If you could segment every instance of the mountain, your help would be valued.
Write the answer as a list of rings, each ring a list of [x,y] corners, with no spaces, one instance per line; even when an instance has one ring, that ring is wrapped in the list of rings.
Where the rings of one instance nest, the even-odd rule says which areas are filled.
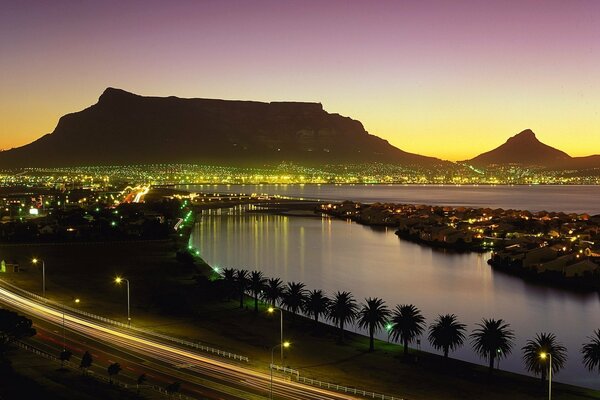
[[[477,166],[484,167],[492,165],[496,165],[517,164],[525,166],[536,166],[554,169],[579,169],[600,168],[600,155],[584,157],[572,157],[562,151],[547,145],[539,141],[533,131],[527,129],[510,138],[502,145],[490,151],[483,153],[472,159],[464,162]]]
[[[360,122],[340,115],[327,113],[319,103],[234,101],[210,99],[185,99],[174,97],[145,97],[114,88],[107,88],[96,104],[84,110],[61,117],[54,131],[27,145],[0,153],[0,166],[5,168],[47,166],[113,165],[175,163],[196,163],[228,165],[259,165],[289,161],[301,164],[378,162],[424,166],[442,163],[439,159],[404,152],[378,137],[367,133]]]
[[[539,141],[533,131],[527,129],[510,138],[502,145],[488,152],[483,153],[467,162],[477,166],[482,166],[502,164],[514,164],[529,165],[552,166],[564,163],[571,158],[568,154],[545,144]]]

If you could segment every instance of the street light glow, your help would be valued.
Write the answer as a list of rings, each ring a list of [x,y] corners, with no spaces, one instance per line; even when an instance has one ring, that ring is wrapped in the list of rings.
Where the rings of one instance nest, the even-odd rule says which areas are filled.
[[[545,360],[547,357],[547,353],[545,352],[541,352],[540,354],[540,358],[543,360]]]
[[[120,277],[116,277],[115,279],[115,283],[119,284],[121,283],[123,279]]]
[[[272,307],[270,307],[266,310],[270,313],[272,313],[276,310]]]
[[[290,347],[291,343],[287,341],[283,343],[283,347],[286,348]]]
[[[32,261],[33,264],[37,264],[38,263],[38,259],[37,258],[33,258]]]

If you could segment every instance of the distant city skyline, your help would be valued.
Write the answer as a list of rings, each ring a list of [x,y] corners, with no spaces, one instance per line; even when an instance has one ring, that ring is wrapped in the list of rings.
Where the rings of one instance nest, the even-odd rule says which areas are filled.
[[[410,2],[309,1],[299,2],[259,1],[179,1],[174,4],[156,1],[104,2],[39,1],[4,4],[0,19],[0,87],[0,150],[25,145],[52,131],[62,115],[83,109],[95,103],[100,93],[109,85],[147,96],[174,96],[268,101],[321,101],[325,110],[360,120],[369,132],[406,151],[451,160],[463,160],[492,149],[526,128],[532,129],[541,141],[577,157],[600,153],[600,73],[600,28],[597,23],[600,3],[595,1],[432,1]]]

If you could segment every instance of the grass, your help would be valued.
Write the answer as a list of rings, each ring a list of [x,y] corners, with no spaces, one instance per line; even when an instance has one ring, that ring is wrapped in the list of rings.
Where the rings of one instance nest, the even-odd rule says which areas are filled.
[[[124,288],[115,285],[112,278],[118,273],[131,280],[132,323],[165,333],[190,339],[250,357],[252,366],[265,372],[270,361],[270,348],[279,342],[279,314],[269,315],[263,305],[257,315],[253,311],[253,302],[248,298],[245,309],[239,309],[237,301],[206,301],[193,282],[194,271],[179,264],[174,255],[177,245],[165,242],[61,245],[55,246],[0,246],[0,259],[17,260],[27,269],[19,273],[7,273],[3,277],[31,291],[41,293],[41,272],[28,262],[34,255],[46,261],[47,297],[67,303],[76,297],[81,298],[80,308],[124,321],[126,316],[126,300]],[[401,346],[377,340],[375,353],[368,353],[368,338],[348,332],[345,345],[336,344],[337,332],[335,328],[322,324],[315,326],[313,321],[285,313],[285,338],[292,341],[292,347],[285,351],[284,364],[298,370],[304,376],[351,387],[413,399],[543,399],[547,395],[539,379],[501,371],[490,377],[485,367],[452,359],[444,361],[439,355],[414,351],[410,362],[401,356]],[[553,399],[588,399],[600,397],[599,392],[557,383],[553,388]],[[205,265],[203,271],[209,274],[210,269]],[[277,350],[274,361],[279,364]]]

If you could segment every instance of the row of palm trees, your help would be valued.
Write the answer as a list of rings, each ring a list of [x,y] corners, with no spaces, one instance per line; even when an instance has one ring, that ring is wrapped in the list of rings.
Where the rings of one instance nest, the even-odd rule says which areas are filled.
[[[353,323],[369,332],[369,351],[375,351],[374,336],[379,332],[386,329],[390,338],[402,343],[404,355],[408,355],[410,345],[416,341],[426,331],[425,318],[419,309],[411,304],[397,305],[393,310],[389,309],[384,300],[377,298],[366,298],[363,303],[358,304],[351,293],[346,291],[338,291],[330,298],[321,290],[306,290],[304,283],[294,282],[283,283],[280,278],[265,278],[262,272],[239,269],[225,268],[222,275],[230,296],[238,295],[240,308],[244,308],[244,298],[248,292],[254,300],[254,311],[258,312],[260,298],[272,307],[280,306],[292,314],[293,319],[300,311],[309,316],[318,324],[320,317],[331,321],[339,330],[338,342],[344,342],[344,327]],[[494,368],[495,362],[511,354],[514,344],[515,335],[509,324],[501,319],[483,319],[468,336],[474,351],[483,359],[488,362],[490,373]],[[552,333],[538,333],[535,338],[528,341],[522,349],[524,362],[528,371],[540,376],[544,382],[548,369],[547,358],[541,358],[541,354],[552,354],[552,373],[560,371],[565,365],[567,357],[567,350]],[[433,348],[442,352],[445,360],[449,357],[449,353],[463,346],[467,338],[467,326],[461,323],[455,314],[438,315],[428,329],[428,340]],[[584,364],[590,371],[597,370],[600,374],[600,328],[581,349]]]

